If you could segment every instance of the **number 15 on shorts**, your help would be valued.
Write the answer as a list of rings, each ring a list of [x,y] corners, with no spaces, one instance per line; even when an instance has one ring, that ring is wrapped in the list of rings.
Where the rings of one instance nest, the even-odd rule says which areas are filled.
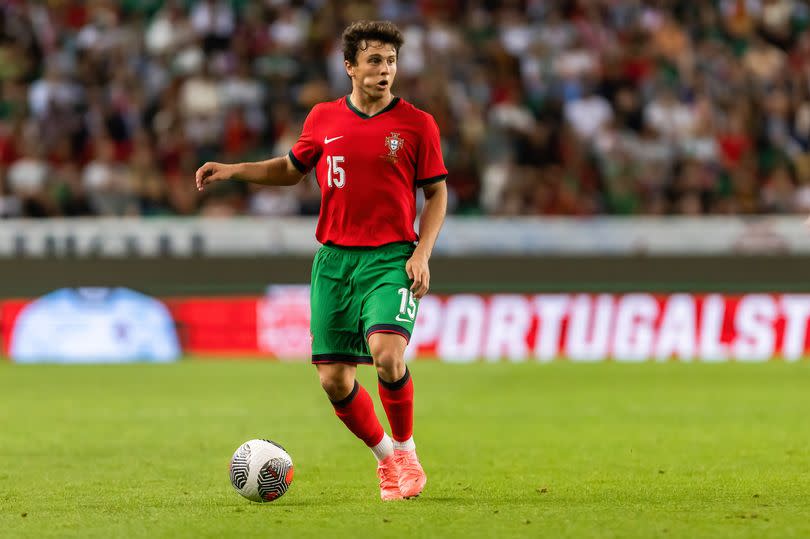
[[[416,314],[417,303],[410,289],[402,287],[398,291],[401,297],[399,314],[394,318],[400,322],[413,322]]]

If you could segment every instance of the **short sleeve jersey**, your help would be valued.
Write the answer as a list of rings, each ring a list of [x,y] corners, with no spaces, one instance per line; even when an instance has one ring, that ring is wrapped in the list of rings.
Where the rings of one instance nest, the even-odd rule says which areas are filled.
[[[377,246],[400,241],[415,242],[418,238],[413,226],[416,215],[416,188],[445,180],[447,173],[442,157],[438,127],[432,116],[397,97],[383,110],[371,117],[354,108],[349,96],[316,105],[307,117],[300,137],[289,153],[290,160],[304,174],[314,168],[322,199],[316,234],[319,243],[346,246]]]

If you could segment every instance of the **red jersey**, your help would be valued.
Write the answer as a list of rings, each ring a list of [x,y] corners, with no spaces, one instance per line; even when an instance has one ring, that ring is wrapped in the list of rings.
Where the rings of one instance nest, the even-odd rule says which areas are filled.
[[[447,175],[441,152],[438,126],[432,116],[397,97],[384,109],[371,117],[357,110],[347,96],[331,102],[321,103],[313,107],[304,124],[302,134],[289,153],[290,160],[304,174],[314,168],[322,196],[316,236],[319,242],[347,246],[376,246],[402,241],[415,242],[418,238],[413,226],[416,216],[415,195],[417,187],[444,180]]]

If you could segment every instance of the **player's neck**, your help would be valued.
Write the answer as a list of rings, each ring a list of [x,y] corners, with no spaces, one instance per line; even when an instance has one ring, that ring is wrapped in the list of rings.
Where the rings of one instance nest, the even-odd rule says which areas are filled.
[[[395,97],[389,92],[379,98],[374,98],[355,88],[350,95],[350,98],[352,106],[367,116],[372,116],[378,113],[388,107]]]

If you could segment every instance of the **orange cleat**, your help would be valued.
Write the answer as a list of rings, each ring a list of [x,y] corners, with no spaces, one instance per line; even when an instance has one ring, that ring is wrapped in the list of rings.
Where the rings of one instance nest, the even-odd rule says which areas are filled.
[[[380,480],[380,496],[383,501],[402,499],[403,497],[400,491],[399,470],[399,466],[393,454],[378,462],[377,471],[377,475]]]
[[[418,496],[422,491],[426,483],[426,475],[420,463],[415,450],[409,451],[395,450],[394,457],[399,466],[399,490],[403,498],[410,498]]]

